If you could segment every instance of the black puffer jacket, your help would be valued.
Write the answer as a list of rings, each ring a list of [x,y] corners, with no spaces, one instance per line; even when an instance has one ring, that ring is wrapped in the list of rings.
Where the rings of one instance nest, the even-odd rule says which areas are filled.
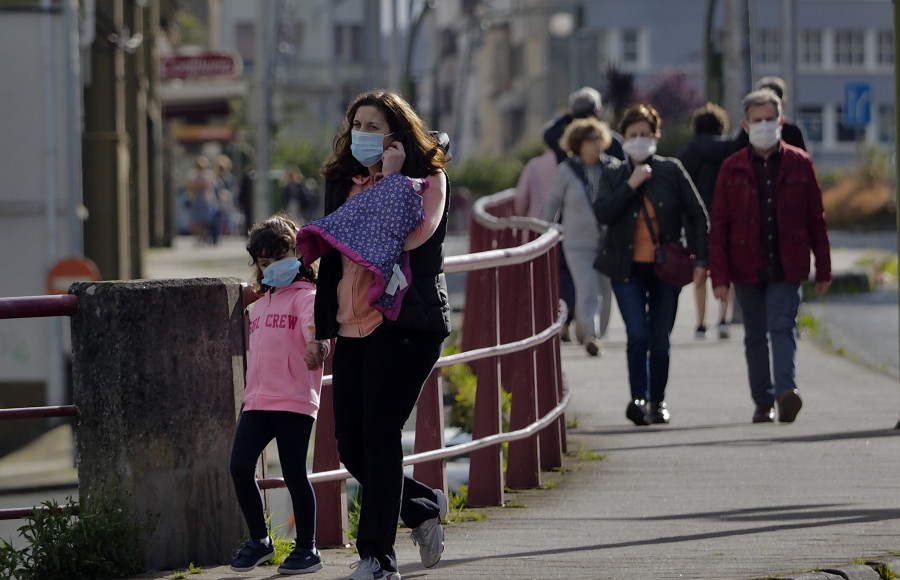
[[[690,140],[678,156],[679,159],[690,176],[709,213],[712,211],[713,195],[720,166],[727,157],[737,151],[735,142],[727,137],[709,133],[705,133],[696,136]]]
[[[424,244],[409,252],[410,266],[413,278],[403,300],[400,312],[396,322],[383,317],[383,325],[387,327],[438,333],[447,336],[450,332],[448,292],[443,267],[443,245],[446,234],[449,212],[450,186],[448,181],[443,215],[436,231]],[[343,274],[341,255],[338,251],[333,250],[321,258],[319,270],[314,316],[316,325],[316,338],[322,340],[335,337],[338,331],[337,314],[338,309],[337,286]],[[324,202],[326,215],[333,212],[347,199],[353,182],[326,181]]]
[[[659,230],[660,243],[684,241],[682,226],[686,226],[687,242],[696,254],[696,265],[707,266],[708,254],[707,237],[709,229],[709,217],[701,199],[683,166],[677,159],[654,156],[648,162],[653,171],[652,177],[636,191],[626,183],[634,170],[631,164],[613,159],[602,173],[598,197],[592,207],[599,223],[608,225],[606,241],[594,265],[596,269],[617,281],[628,281],[631,274],[635,226],[638,219],[643,219],[640,208],[644,195],[650,200],[654,207]]]

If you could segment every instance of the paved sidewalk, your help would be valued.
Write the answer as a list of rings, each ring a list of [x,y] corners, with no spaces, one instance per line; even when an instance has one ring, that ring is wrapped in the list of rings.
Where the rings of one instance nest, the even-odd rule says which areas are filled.
[[[900,432],[893,429],[900,412],[900,392],[896,378],[821,349],[809,339],[800,341],[798,357],[799,385],[805,403],[796,423],[754,425],[742,349],[742,326],[733,326],[730,341],[693,339],[693,291],[683,290],[673,339],[672,364],[667,400],[673,417],[670,425],[637,428],[623,417],[628,397],[624,326],[615,308],[603,357],[590,359],[578,345],[563,346],[563,366],[574,399],[567,413],[569,453],[563,473],[544,474],[545,489],[509,492],[507,507],[485,509],[486,520],[446,525],[446,552],[435,569],[422,569],[416,549],[401,528],[398,534],[398,558],[404,579],[511,578],[644,579],[653,578],[745,579],[758,578],[878,578],[869,568],[849,564],[860,559],[889,562],[894,571],[900,571]],[[310,577],[326,580],[346,577],[355,558],[350,549],[324,549],[325,568]],[[269,565],[241,575],[223,566],[184,576],[196,580],[281,577]],[[834,250],[835,268],[850,268],[864,251]],[[220,262],[208,256],[205,261],[223,269],[222,274],[247,278],[245,261],[228,273]],[[197,260],[183,268],[188,277],[206,275],[198,250]],[[141,579],[173,578],[174,570],[136,576]],[[817,569],[838,569],[844,576],[807,573]],[[715,306],[710,299],[708,320],[715,320]],[[898,351],[896,325],[892,345]]]

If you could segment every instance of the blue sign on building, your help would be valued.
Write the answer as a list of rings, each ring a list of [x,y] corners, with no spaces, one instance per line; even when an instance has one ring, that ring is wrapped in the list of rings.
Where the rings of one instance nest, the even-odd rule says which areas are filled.
[[[844,91],[843,117],[842,121],[845,126],[852,127],[864,127],[871,122],[871,92],[872,94],[871,84],[866,82],[846,83]]]

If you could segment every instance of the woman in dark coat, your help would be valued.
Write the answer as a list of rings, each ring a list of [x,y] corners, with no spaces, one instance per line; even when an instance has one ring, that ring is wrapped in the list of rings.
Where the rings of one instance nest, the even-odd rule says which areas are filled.
[[[623,147],[628,158],[624,163],[613,159],[602,173],[598,197],[593,206],[598,222],[608,226],[606,242],[595,264],[596,268],[610,277],[618,306],[626,326],[628,363],[631,400],[626,409],[626,417],[637,425],[669,422],[669,412],[664,400],[669,368],[670,336],[674,324],[680,288],[664,282],[655,275],[656,239],[660,244],[682,241],[682,225],[687,227],[687,243],[696,253],[694,284],[705,284],[707,273],[707,251],[708,215],[690,178],[678,160],[654,155],[660,135],[660,116],[651,105],[635,105],[626,111],[619,127],[625,139]]]

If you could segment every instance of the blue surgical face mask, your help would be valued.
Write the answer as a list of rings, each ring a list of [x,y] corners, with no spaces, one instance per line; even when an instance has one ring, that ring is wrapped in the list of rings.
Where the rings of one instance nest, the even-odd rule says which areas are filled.
[[[289,286],[294,280],[302,264],[298,258],[294,257],[288,257],[271,263],[264,271],[264,276],[262,280],[262,284],[276,288],[283,288]]]
[[[384,152],[384,138],[393,134],[372,133],[363,131],[351,130],[351,153],[363,166],[370,167],[378,162]]]

